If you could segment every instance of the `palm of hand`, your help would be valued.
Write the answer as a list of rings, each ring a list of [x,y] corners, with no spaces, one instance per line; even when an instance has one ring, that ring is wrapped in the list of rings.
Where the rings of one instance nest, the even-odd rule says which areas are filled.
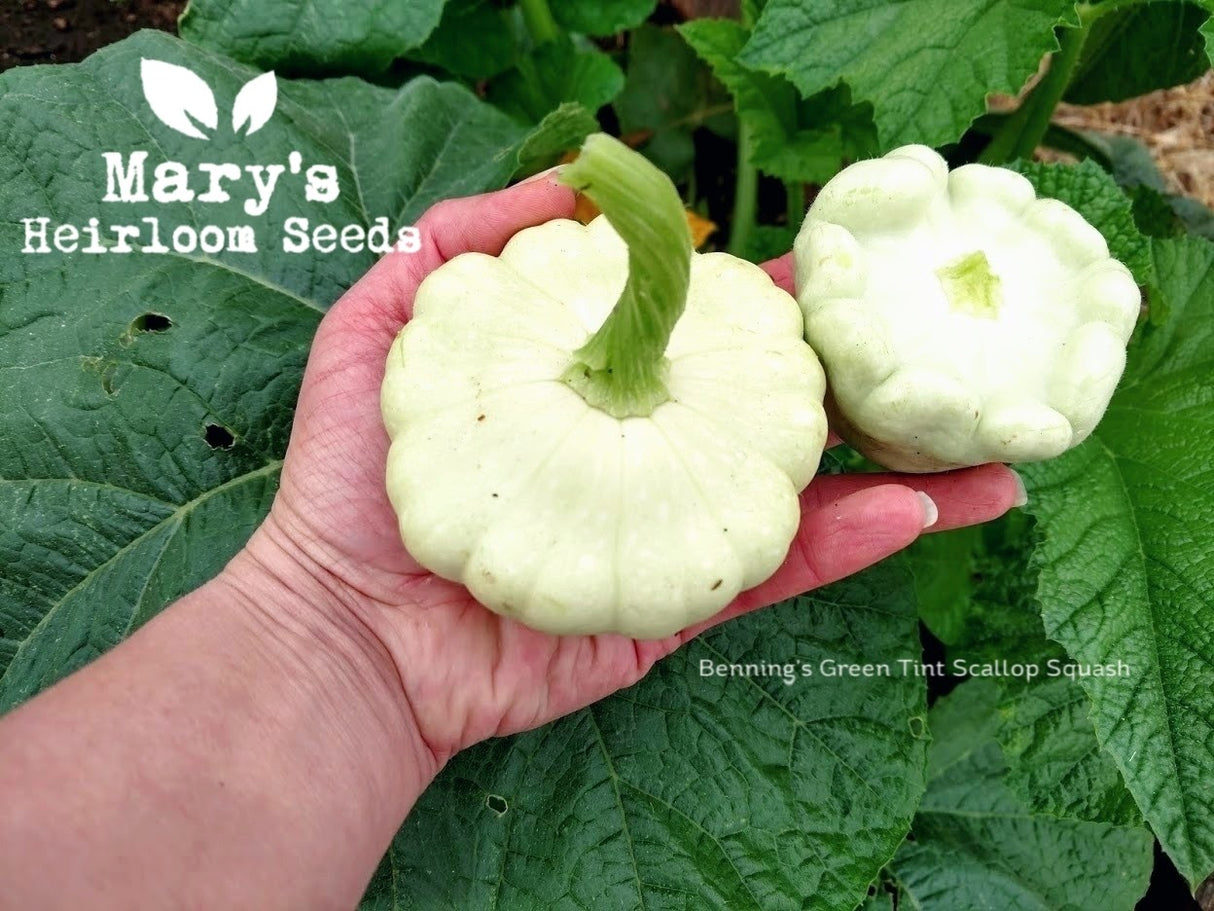
[[[488,737],[528,729],[586,705],[640,679],[655,662],[710,625],[856,572],[910,543],[923,529],[922,499],[892,476],[822,476],[802,496],[803,525],[784,566],[771,580],[750,591],[710,621],[663,640],[639,641],[617,635],[555,637],[533,631],[483,608],[460,586],[434,576],[416,564],[401,545],[396,520],[383,488],[388,439],[380,418],[379,393],[388,346],[411,313],[413,295],[422,278],[445,260],[471,249],[496,255],[509,237],[524,227],[573,213],[572,192],[542,179],[498,193],[437,205],[420,222],[423,246],[417,254],[392,253],[383,259],[340,300],[323,321],[314,342],[301,393],[280,489],[269,522],[309,567],[347,595],[342,599],[391,654],[428,746],[441,762],[458,750]],[[939,507],[941,529],[988,519],[1003,513],[1017,495],[1015,477],[1000,465],[914,479],[916,489],[928,492]],[[779,284],[791,287],[786,260],[767,267]]]

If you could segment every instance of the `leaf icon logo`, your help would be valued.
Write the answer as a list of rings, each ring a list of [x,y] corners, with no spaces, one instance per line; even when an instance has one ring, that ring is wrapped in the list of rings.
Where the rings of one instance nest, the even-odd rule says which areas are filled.
[[[277,84],[274,72],[269,71],[251,80],[241,88],[235,99],[232,117],[233,131],[238,134],[247,122],[248,126],[245,136],[250,136],[266,124],[274,111],[277,101]]]
[[[218,125],[218,113],[213,93],[207,84],[190,70],[167,62],[141,58],[141,77],[144,94],[153,112],[160,121],[174,130],[188,136],[204,140],[210,138],[198,129],[194,120],[213,131]]]
[[[192,138],[207,140],[210,136],[200,126],[213,133],[218,125],[218,111],[214,94],[206,82],[187,68],[163,61],[141,58],[141,78],[144,95],[154,115],[164,124],[175,131]],[[232,115],[232,130],[238,134],[247,126],[243,135],[250,136],[267,123],[277,105],[277,81],[274,73],[270,71],[253,78],[241,88],[235,100]]]

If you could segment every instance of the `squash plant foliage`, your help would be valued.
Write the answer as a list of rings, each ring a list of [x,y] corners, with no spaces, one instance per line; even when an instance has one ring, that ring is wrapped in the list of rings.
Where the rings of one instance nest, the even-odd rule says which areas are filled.
[[[1155,840],[1195,891],[1214,869],[1214,574],[1214,253],[1200,206],[1170,197],[1133,142],[1066,133],[1048,123],[1057,102],[1117,100],[1188,80],[1207,68],[1213,3],[1118,0],[741,0],[739,18],[683,21],[653,0],[394,0],[388,2],[191,0],[177,37],[142,32],[76,65],[18,68],[0,78],[0,709],[8,709],[99,654],[221,567],[257,525],[273,495],[307,348],[321,314],[376,256],[332,241],[348,225],[395,234],[438,199],[484,191],[549,164],[600,125],[631,138],[680,185],[689,203],[728,227],[714,242],[756,259],[787,251],[811,190],[849,162],[913,141],[937,146],[954,162],[1024,160],[1043,141],[1083,159],[1077,166],[1016,163],[1042,193],[1066,200],[1097,226],[1146,291],[1148,309],[1130,344],[1129,366],[1103,423],[1084,445],[1051,462],[1024,467],[1030,506],[990,526],[934,536],[862,575],[710,631],[664,662],[637,686],[535,732],[484,744],[453,759],[401,830],[363,900],[366,909],[655,907],[824,908],[1131,908],[1147,888]],[[110,201],[141,151],[149,188],[159,164],[178,162],[193,199]],[[198,80],[154,110],[139,78],[143,58],[188,70]],[[951,670],[970,669],[972,678],[929,706],[921,623]],[[140,226],[144,246],[156,224],[165,253],[115,252],[114,224]],[[1046,54],[1052,63],[1011,115],[987,114],[986,96],[1020,91]],[[200,162],[231,163],[243,176],[212,196]],[[832,676],[823,669],[864,662],[889,666],[890,676]],[[1050,675],[1069,664],[1129,666],[1110,676]],[[261,194],[249,168],[283,167],[274,192]],[[276,97],[241,90],[267,69],[277,71]],[[708,668],[750,662],[767,673],[722,678]]]

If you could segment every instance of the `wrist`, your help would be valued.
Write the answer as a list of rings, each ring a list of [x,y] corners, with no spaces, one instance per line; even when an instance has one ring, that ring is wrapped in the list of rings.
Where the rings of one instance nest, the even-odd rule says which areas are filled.
[[[293,682],[292,698],[310,703],[316,712],[317,736],[327,738],[361,776],[373,806],[390,809],[402,818],[443,765],[427,745],[392,656],[365,618],[365,599],[313,560],[277,527],[272,515],[211,585],[220,586],[240,609],[253,637],[268,650],[267,659]]]
[[[201,895],[211,907],[354,907],[410,807],[437,769],[392,672],[341,597],[298,564],[267,527],[215,578],[159,614],[121,645],[4,718],[0,770],[8,808],[0,817],[0,874],[15,882],[14,906],[173,907],[195,904]],[[73,858],[60,879],[18,877],[15,871],[38,869],[59,855]]]

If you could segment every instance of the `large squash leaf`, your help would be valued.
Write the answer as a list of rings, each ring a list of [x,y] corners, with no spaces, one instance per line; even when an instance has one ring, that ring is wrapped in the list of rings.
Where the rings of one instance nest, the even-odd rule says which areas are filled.
[[[1081,60],[1067,88],[1065,100],[1079,104],[1091,104],[1104,101],[1119,101],[1144,95],[1156,90],[1184,84],[1198,77],[1209,67],[1211,62],[1201,30],[1206,24],[1214,5],[1210,0],[1197,0],[1193,3],[1153,2],[1114,8],[1098,18],[1086,40]]]
[[[1000,686],[991,680],[971,680],[934,706],[930,715],[933,740],[929,758],[929,786],[913,826],[913,837],[899,849],[889,869],[887,891],[900,899],[891,905],[936,911],[964,908],[998,908],[1007,911],[1051,911],[1063,908],[1100,908],[1130,911],[1146,889],[1152,864],[1152,838],[1144,827],[1044,814],[1026,804],[1006,783],[1008,768],[998,742]],[[1077,739],[1092,737],[1085,719],[1076,719],[1077,727],[1058,727],[1054,734]],[[1077,792],[1090,783],[1076,779],[1069,786]]]
[[[869,156],[876,145],[869,106],[852,106],[846,88],[833,87],[804,100],[786,79],[749,68],[737,59],[750,34],[739,22],[722,19],[696,19],[679,27],[679,32],[734,97],[740,120],[750,128],[749,164],[783,181],[825,183],[849,160]]]
[[[914,142],[937,145],[956,141],[975,118],[984,113],[986,96],[994,91],[1015,93],[1036,70],[1044,54],[1058,47],[1053,27],[1074,18],[1074,3],[1067,0],[830,0],[808,3],[798,0],[769,0],[740,59],[744,64],[787,76],[806,98],[834,85],[841,79],[851,87],[854,100],[872,102],[878,136],[884,149]]]
[[[1214,870],[1214,753],[1214,567],[1210,523],[1214,502],[1214,246],[1202,239],[1153,241],[1156,287],[1150,290],[1151,316],[1131,350],[1126,375],[1102,423],[1088,442],[1059,459],[1027,468],[1030,503],[1043,531],[1038,594],[1048,634],[1062,644],[1074,659],[1088,665],[1127,663],[1130,673],[1086,677],[1080,681],[1091,699],[1094,728],[1167,853],[1194,886]]]
[[[372,252],[283,252],[286,219],[368,226],[381,216],[392,231],[412,223],[431,202],[500,185],[510,177],[529,132],[463,89],[422,78],[394,92],[353,80],[280,84],[275,112],[262,129],[238,136],[229,124],[239,90],[256,74],[237,64],[159,33],[145,32],[104,50],[81,65],[15,69],[0,77],[0,372],[0,710],[10,707],[108,648],[170,601],[215,573],[258,524],[273,495],[307,347],[321,314],[374,260]],[[125,167],[135,151],[147,152],[145,187],[150,195],[155,165],[171,160],[189,166],[188,185],[202,195],[210,181],[195,169],[202,162],[286,167],[263,214],[249,214],[244,199],[257,197],[249,173],[227,184],[228,202],[107,202],[107,152],[118,153]],[[256,245],[253,252],[83,253],[39,252],[24,220],[42,218],[49,247],[61,222],[80,230],[98,218],[103,249],[115,246],[111,224],[140,226],[144,244],[156,219],[166,248],[176,227],[252,228]],[[221,112],[209,141],[193,138],[156,119],[139,78],[144,58],[188,69]],[[330,202],[306,200],[307,170],[332,166],[340,193]]]
[[[439,24],[447,0],[412,0],[386,3],[379,0],[190,0],[178,26],[183,39],[264,69],[278,68],[290,73],[310,75],[352,73],[373,75],[386,70],[395,58],[423,45]]]

